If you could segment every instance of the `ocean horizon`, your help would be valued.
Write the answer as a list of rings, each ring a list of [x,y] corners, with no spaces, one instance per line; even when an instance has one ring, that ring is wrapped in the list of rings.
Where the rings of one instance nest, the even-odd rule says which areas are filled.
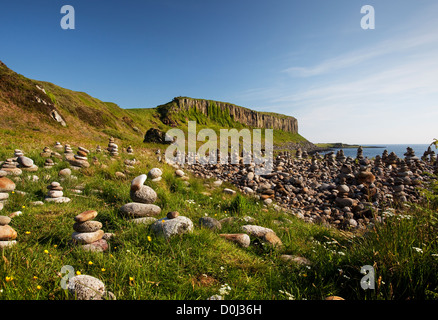
[[[430,145],[431,144],[362,144],[363,152],[363,156],[370,159],[376,157],[377,154],[381,156],[385,149],[389,153],[393,152],[400,158],[405,158],[404,153],[406,153],[408,147],[411,147],[414,151],[416,156],[420,158]],[[357,148],[334,148],[327,151],[319,152],[323,155],[333,150],[335,153],[341,149],[343,150],[346,157],[351,156],[349,157],[355,158],[357,154]],[[433,146],[430,148],[438,154],[438,150]]]

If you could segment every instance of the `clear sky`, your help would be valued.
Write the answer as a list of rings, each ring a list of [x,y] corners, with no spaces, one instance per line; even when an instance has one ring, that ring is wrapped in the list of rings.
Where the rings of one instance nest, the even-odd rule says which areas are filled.
[[[48,81],[69,89],[86,92],[101,100],[114,102],[123,108],[154,107],[172,100],[176,95],[225,101],[261,111],[277,112],[297,117],[299,124],[299,132],[312,142],[337,142],[367,144],[410,143],[430,143],[438,135],[438,2],[434,0],[299,0],[157,0],[153,1],[75,0],[19,0],[3,1],[0,10],[0,60],[17,72],[34,79]],[[75,10],[75,30],[63,30],[60,25],[62,5],[72,5]],[[363,30],[360,24],[363,14],[359,11],[363,5],[372,5],[375,10],[375,30]]]

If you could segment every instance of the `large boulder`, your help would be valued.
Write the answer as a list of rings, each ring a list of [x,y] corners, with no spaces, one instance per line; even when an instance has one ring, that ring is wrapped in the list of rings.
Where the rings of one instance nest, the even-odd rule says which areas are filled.
[[[193,222],[188,218],[184,216],[179,216],[172,219],[166,217],[158,220],[151,225],[151,230],[158,236],[162,236],[167,239],[171,238],[173,236],[177,235],[181,235],[193,231]]]

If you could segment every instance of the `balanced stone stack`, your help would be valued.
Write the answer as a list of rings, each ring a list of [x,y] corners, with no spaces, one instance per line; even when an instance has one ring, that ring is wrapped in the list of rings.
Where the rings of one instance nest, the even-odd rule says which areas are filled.
[[[52,182],[48,187],[47,185],[48,192],[46,198],[45,196],[45,200],[46,202],[65,203],[70,202],[71,199],[67,197],[64,197],[63,193],[63,189],[58,182]]]
[[[363,150],[362,146],[358,146],[360,147],[357,150],[357,152],[356,159],[361,160],[364,158],[363,154]]]
[[[58,141],[57,141],[54,146],[54,150],[55,149],[59,151],[62,151],[63,149],[63,148],[62,144]]]
[[[302,152],[301,148],[298,148],[296,151],[295,157],[298,159],[301,159],[302,157]]]
[[[117,157],[119,154],[118,150],[118,146],[119,145],[115,144],[115,141],[113,137],[110,137],[107,150],[110,154],[111,157]]]
[[[17,161],[21,170],[33,172],[38,170],[38,166],[35,165],[33,160],[29,158],[22,155],[17,158]]]
[[[134,152],[133,148],[130,146],[128,146],[127,151],[128,154],[133,154]]]
[[[96,153],[101,153],[102,151],[102,149],[100,145],[97,145],[96,150],[95,149]]]
[[[77,154],[73,156],[74,157],[67,160],[69,162],[73,169],[75,169],[88,168],[90,165],[87,157],[90,152],[90,151],[82,147],[78,147],[78,149]]]
[[[336,156],[336,160],[339,162],[345,162],[346,158],[345,154],[344,156],[344,152],[341,148],[337,153]]]
[[[72,149],[70,145],[69,144],[65,144],[64,149],[64,156],[66,160],[68,160],[72,158],[74,158],[74,154]]]
[[[52,154],[52,150],[48,147],[46,146],[40,154],[41,157],[47,158],[51,157]]]
[[[394,185],[393,189],[394,193],[393,192],[394,199],[395,201],[400,202],[406,202],[407,200],[406,193],[404,192],[405,188],[405,187],[403,183],[404,182],[402,178],[398,177],[394,179]]]
[[[44,166],[42,166],[46,169],[50,169],[53,168],[53,167],[55,164],[53,160],[49,158],[48,157],[45,161]]]
[[[22,170],[19,168],[18,167],[19,164],[12,158],[7,158],[2,165],[1,170],[5,172],[9,175],[20,175],[22,174]]]
[[[138,223],[147,222],[151,221],[150,217],[155,217],[161,213],[161,208],[158,206],[153,204],[157,199],[157,195],[155,191],[148,186],[143,185],[147,178],[147,174],[143,174],[138,176],[131,181],[130,194],[131,199],[133,202],[128,203],[122,206],[119,211],[122,215],[129,218],[133,218],[133,221]]]
[[[387,157],[385,161],[386,164],[389,165],[396,165],[398,159],[397,155],[393,152],[391,152]]]
[[[108,245],[107,240],[103,239],[105,232],[101,230],[102,226],[101,222],[93,220],[98,215],[97,211],[93,210],[88,210],[74,217],[75,224],[73,226],[74,231],[72,235],[72,238],[74,242],[81,246],[82,249],[89,251],[102,252],[108,249]]]
[[[16,244],[17,233],[11,226],[10,228],[9,224],[11,220],[12,219],[6,216],[0,216],[0,249],[2,249],[10,247]]]
[[[14,157],[24,156],[24,153],[19,149],[15,149],[14,152]]]
[[[411,147],[407,147],[407,151],[405,154],[404,152],[405,160],[407,163],[411,161],[416,161],[420,160],[415,154],[414,150]]]

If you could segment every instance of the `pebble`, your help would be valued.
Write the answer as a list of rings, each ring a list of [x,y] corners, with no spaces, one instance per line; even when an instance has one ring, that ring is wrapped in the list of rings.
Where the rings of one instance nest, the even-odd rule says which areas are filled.
[[[217,230],[221,230],[222,226],[220,222],[217,220],[211,217],[201,217],[199,220],[199,224],[203,227],[216,231]]]
[[[104,231],[102,230],[97,230],[99,231],[82,233],[77,232],[73,232],[72,237],[72,239],[76,241],[80,244],[89,244],[101,239],[103,237]]]
[[[0,228],[0,241],[7,241],[16,239],[17,235],[17,233],[13,228],[8,225],[1,225]]]
[[[161,209],[160,207],[153,204],[149,204],[133,202],[132,203],[128,203],[122,206],[119,210],[120,213],[126,216],[131,217],[137,218],[146,217],[156,216],[160,214],[161,213]]]
[[[152,179],[156,179],[161,177],[162,173],[161,169],[157,168],[152,168],[148,173],[148,177],[150,177]]]
[[[220,234],[220,236],[228,240],[236,243],[245,248],[249,246],[250,244],[250,238],[247,234],[241,233],[237,233],[239,234]]]
[[[241,228],[243,231],[251,235],[259,238],[263,238],[268,232],[274,233],[274,231],[272,229],[259,226],[255,225],[243,225]]]
[[[94,210],[88,210],[81,213],[74,217],[74,221],[79,222],[85,222],[93,219],[97,216],[98,212]]]
[[[102,227],[102,223],[98,221],[88,220],[89,221],[81,222],[77,222],[73,225],[73,229],[77,232],[94,232],[101,229]]]
[[[181,214],[177,211],[170,211],[172,212],[168,212],[166,217],[169,219],[173,219],[179,216]]]

